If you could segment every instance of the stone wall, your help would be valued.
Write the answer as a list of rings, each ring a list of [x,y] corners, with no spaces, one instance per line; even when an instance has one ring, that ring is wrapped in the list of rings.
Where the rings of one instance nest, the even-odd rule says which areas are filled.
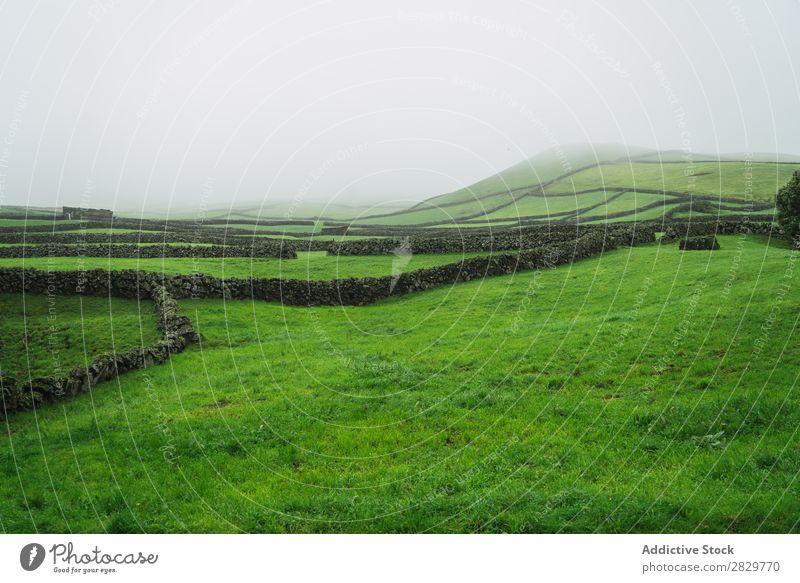
[[[95,233],[36,233],[26,232],[0,233],[0,243],[6,244],[73,245],[133,244],[150,243],[154,244],[179,243],[228,246],[229,247],[258,248],[265,247],[285,249],[287,251],[327,251],[330,242],[321,240],[285,239],[274,239],[249,235],[224,235],[216,231],[212,232],[192,233],[182,231],[160,232],[115,233],[111,234]]]
[[[58,232],[50,233],[26,232],[20,231],[11,233],[0,233],[0,243],[7,244],[61,244],[74,245],[79,244],[166,243],[241,244],[247,240],[231,237],[225,237],[219,234],[197,236],[190,233],[180,232],[150,232],[144,231],[133,233],[62,233]]]
[[[770,221],[758,221],[752,219],[748,220],[715,220],[703,221],[697,220],[665,223],[663,227],[664,234],[661,239],[661,243],[667,243],[681,238],[708,235],[737,234],[760,234],[783,237],[782,231]]]
[[[109,221],[113,219],[113,211],[106,209],[100,209],[64,206],[62,209],[62,217],[67,220],[90,220]]]
[[[396,231],[389,237],[335,241],[255,238],[251,235],[243,236],[223,235],[217,232],[146,232],[113,234],[71,233],[0,233],[0,243],[27,243],[29,251],[12,248],[0,248],[0,257],[43,256],[73,256],[77,255],[108,256],[109,242],[114,244],[113,257],[195,257],[252,256],[292,258],[299,251],[325,251],[331,255],[390,255],[401,251],[422,254],[481,252],[504,250],[531,249],[559,242],[570,241],[587,234],[594,233],[613,238],[634,228],[638,237],[648,241],[657,227],[653,224],[633,225],[544,225],[508,228],[500,230],[473,230],[465,234],[418,233],[399,237]],[[218,249],[196,247],[160,246],[137,252],[133,247],[138,243],[208,243],[216,245]],[[82,245],[81,249],[90,249],[90,254],[63,245]],[[32,249],[30,244],[48,244],[48,248]],[[49,251],[55,245],[56,253]],[[223,244],[227,250],[222,252]]]
[[[598,236],[613,240],[621,238],[629,240],[633,237],[633,243],[653,241],[656,226],[643,224],[622,226],[614,225],[551,225],[519,228],[490,233],[455,235],[440,237],[413,236],[331,242],[328,247],[328,253],[332,255],[384,255],[406,252],[421,254],[476,252],[486,252],[500,250],[532,249],[559,243],[570,242],[587,235]]]
[[[236,222],[219,219],[199,221],[187,220],[141,219],[116,217],[112,219],[89,218],[78,222],[53,222],[52,224],[11,226],[0,227],[0,232],[48,232],[68,230],[75,230],[80,228],[127,229],[157,231],[182,231],[188,233],[207,232],[221,234],[235,232],[253,235],[253,229],[239,229],[236,225],[246,225],[273,226],[277,227],[274,233],[283,234],[282,226],[309,226],[309,232],[313,229],[314,221],[306,220],[299,221],[287,220],[240,220],[232,219]],[[39,217],[27,216],[28,221]],[[259,230],[258,234],[268,232]],[[223,225],[226,227],[216,226],[212,225]],[[51,217],[45,217],[48,221]]]
[[[278,243],[268,243],[249,246],[204,246],[154,245],[142,246],[130,244],[108,245],[93,244],[77,245],[53,244],[0,247],[0,258],[67,257],[154,258],[172,257],[181,258],[265,257],[292,259],[298,257],[292,247]]]
[[[704,235],[706,236],[688,237],[680,240],[679,247],[682,251],[691,250],[716,250],[720,248],[716,238],[714,235]]]

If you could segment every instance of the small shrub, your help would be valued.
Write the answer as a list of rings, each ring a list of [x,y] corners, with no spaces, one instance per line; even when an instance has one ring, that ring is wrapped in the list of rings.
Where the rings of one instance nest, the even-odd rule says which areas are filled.
[[[777,219],[781,227],[789,237],[794,238],[800,235],[800,171],[796,170],[787,184],[782,187],[778,192],[776,197]]]
[[[701,436],[695,436],[692,438],[699,448],[707,448],[718,449],[725,446],[724,436],[725,432],[723,429],[718,432]]]
[[[716,250],[720,248],[715,236],[711,235],[707,236],[688,237],[680,240],[680,250]]]

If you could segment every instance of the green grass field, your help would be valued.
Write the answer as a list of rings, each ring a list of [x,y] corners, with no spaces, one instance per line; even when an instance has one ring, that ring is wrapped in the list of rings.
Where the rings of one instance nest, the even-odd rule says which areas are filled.
[[[0,294],[0,312],[4,316],[0,320],[0,372],[3,376],[23,380],[42,377],[65,376],[78,365],[88,365],[100,352],[123,351],[134,346],[148,346],[157,342],[160,337],[151,303],[113,298],[54,296],[10,294]]]
[[[796,389],[800,352],[795,336],[800,304],[794,254],[784,245],[758,237],[723,236],[719,252],[680,252],[675,244],[621,249],[571,265],[444,287],[363,307],[302,308],[247,301],[180,301],[204,340],[164,364],[98,385],[93,393],[8,419],[0,441],[0,531],[21,532],[797,532],[800,527],[800,398]],[[22,334],[18,316],[5,323],[4,337]],[[139,318],[126,306],[131,328],[138,329]]]
[[[639,221],[656,220],[660,219],[666,212],[678,206],[677,204],[666,204],[666,205],[641,211],[637,210],[633,211],[632,214],[616,217],[609,217],[604,213],[602,209],[595,209],[586,213],[586,216],[580,216],[580,222],[587,224],[593,224],[627,222],[635,219]]]
[[[186,275],[197,272],[220,277],[251,277],[313,280],[352,277],[374,277],[395,274],[431,266],[457,262],[463,259],[483,255],[479,253],[425,255],[417,254],[398,258],[393,255],[377,256],[329,256],[324,252],[298,252],[296,259],[232,257],[228,258],[164,258],[142,259],[87,257],[78,259],[74,257],[0,258],[0,267],[26,267],[59,271],[75,270],[78,263],[85,269],[137,269],[145,271]]]
[[[612,144],[602,144],[588,147],[581,145],[546,151],[512,166],[463,189],[429,199],[433,203],[439,205],[469,201],[491,194],[530,188],[554,180],[566,172],[602,162],[650,153],[649,149],[633,148]]]
[[[570,192],[603,186],[607,188],[616,187],[642,188],[730,197],[768,202],[773,200],[776,192],[800,166],[796,164],[782,164],[731,162],[701,162],[690,165],[675,163],[664,164],[642,163],[626,163],[597,166],[556,182],[546,188],[548,192]]]

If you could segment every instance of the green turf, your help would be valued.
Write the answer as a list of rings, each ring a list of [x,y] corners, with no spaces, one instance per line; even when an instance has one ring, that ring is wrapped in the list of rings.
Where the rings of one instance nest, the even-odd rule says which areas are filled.
[[[573,211],[579,208],[596,204],[604,201],[607,197],[612,195],[601,191],[574,196],[552,197],[547,198],[539,196],[527,196],[520,199],[513,205],[497,210],[486,215],[487,218],[493,218],[521,217],[535,215],[548,215],[568,211]]]
[[[673,203],[641,211],[637,211],[617,217],[607,217],[600,208],[588,212],[583,216],[579,217],[579,222],[589,224],[610,223],[635,221],[648,221],[661,219],[667,211],[678,206],[680,203]]]
[[[434,222],[438,220],[448,220],[443,226],[452,227],[462,225],[459,220],[480,214],[473,220],[514,218],[536,216],[545,219],[550,215],[552,220],[565,220],[559,213],[579,210],[588,215],[597,215],[627,211],[633,212],[641,206],[665,200],[664,195],[631,192],[622,194],[598,190],[570,196],[506,196],[465,203],[456,207],[445,207],[441,209],[430,209],[406,213],[395,218],[387,217],[381,221],[394,224],[412,224],[418,222]],[[513,203],[495,210],[490,207],[514,199]]]
[[[691,167],[681,163],[659,164],[625,163],[595,167],[559,181],[548,187],[549,192],[569,192],[600,187],[631,187],[703,194],[746,199],[749,194],[754,201],[773,201],[777,191],[800,165],[785,164],[754,163],[749,165],[744,162],[697,162]],[[694,175],[687,176],[692,170]]]
[[[611,160],[649,152],[649,150],[638,148],[630,148],[613,144],[601,144],[593,146],[579,145],[557,149],[550,149],[490,176],[470,186],[457,191],[429,199],[433,203],[438,205],[456,202],[471,202],[477,197],[482,197],[490,194],[529,188],[552,180],[563,174],[600,161]]]
[[[639,207],[655,202],[665,200],[662,195],[628,192],[620,194],[615,192],[608,192],[600,190],[569,196],[546,197],[532,196],[522,198],[515,207],[503,208],[487,216],[491,218],[504,217],[511,215],[524,216],[538,215],[543,216],[569,211],[580,210],[582,214],[595,215],[625,211],[633,211]],[[564,217],[554,216],[552,220],[562,220]]]
[[[749,212],[745,209],[743,209],[742,214],[749,214],[762,216],[767,217],[773,217],[776,212],[775,208],[766,209],[757,211],[751,211]]]
[[[474,201],[470,201],[459,206],[451,207],[431,208],[427,205],[421,209],[407,212],[400,214],[381,217],[364,217],[354,221],[354,225],[380,224],[393,225],[414,225],[432,223],[453,223],[462,218],[468,218],[477,213],[485,212],[480,205],[481,203]]]
[[[0,258],[0,267],[27,267],[60,271],[74,270],[79,261],[83,269],[138,269],[146,271],[185,275],[198,272],[219,277],[259,277],[264,278],[279,277],[287,279],[326,279],[391,275],[426,267],[456,262],[462,259],[483,255],[479,253],[397,256],[393,255],[375,256],[329,256],[324,252],[298,252],[298,259],[256,258],[241,257],[221,258],[168,258],[141,259],[89,257],[81,258],[70,257]]]
[[[134,346],[148,346],[157,342],[160,337],[152,304],[148,301],[139,302],[115,298],[78,297],[11,294],[0,294],[0,371],[2,375],[21,380],[44,377],[65,376],[76,366],[89,364],[97,354],[115,350],[123,351]]]
[[[662,210],[665,201],[662,195],[633,192],[625,192],[619,196],[608,201],[603,205],[586,211],[586,215],[600,215],[607,214],[609,215],[624,212],[634,213],[641,207],[657,203],[662,203]]]
[[[797,273],[787,247],[765,247],[763,238],[723,236],[719,252],[680,252],[674,244],[617,250],[570,266],[444,287],[364,307],[296,308],[250,301],[181,301],[203,336],[203,342],[160,366],[124,375],[64,404],[13,416],[0,441],[0,526],[7,532],[201,532],[232,531],[273,532],[797,532],[800,515],[800,398],[796,389],[800,352],[794,333],[798,317]]]
[[[773,201],[777,190],[788,180],[794,170],[800,168],[800,163],[780,163],[767,161],[762,157],[749,162],[742,160],[707,161],[709,156],[699,155],[694,163],[683,162],[680,155],[664,154],[662,163],[654,163],[656,152],[637,149],[630,159],[624,147],[612,146],[595,149],[583,146],[570,149],[563,157],[552,151],[523,162],[458,191],[431,198],[402,212],[384,216],[361,216],[355,224],[380,224],[395,225],[436,224],[449,225],[465,219],[498,219],[550,214],[576,209],[605,199],[603,188],[627,188],[633,190],[653,190],[767,202]],[[583,192],[576,197],[532,197],[525,194],[539,189],[541,184],[549,194]],[[641,193],[642,200],[660,196]],[[722,216],[733,212],[722,210]],[[637,159],[647,159],[652,162],[642,162]]]

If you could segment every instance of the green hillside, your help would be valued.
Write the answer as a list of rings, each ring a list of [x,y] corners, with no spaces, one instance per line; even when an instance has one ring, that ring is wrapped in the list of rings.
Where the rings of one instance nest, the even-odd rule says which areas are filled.
[[[631,156],[644,155],[652,151],[640,148],[629,149],[624,146],[610,144],[591,147],[585,146],[571,146],[555,150],[548,150],[467,187],[454,192],[431,198],[419,204],[419,208],[445,205],[457,202],[468,202],[476,198],[484,199],[493,195],[501,196],[507,193],[530,188],[536,185],[547,183],[569,172],[600,163],[623,159],[627,160]]]
[[[800,166],[798,157],[759,155],[730,155],[716,156],[669,151],[665,152],[611,145],[596,147],[586,145],[545,152],[460,190],[428,199],[402,212],[375,214],[359,218],[354,224],[413,225],[441,225],[472,221],[500,222],[514,220],[585,222],[658,219],[663,216],[719,216],[755,213],[765,217],[772,214],[775,193]]]

